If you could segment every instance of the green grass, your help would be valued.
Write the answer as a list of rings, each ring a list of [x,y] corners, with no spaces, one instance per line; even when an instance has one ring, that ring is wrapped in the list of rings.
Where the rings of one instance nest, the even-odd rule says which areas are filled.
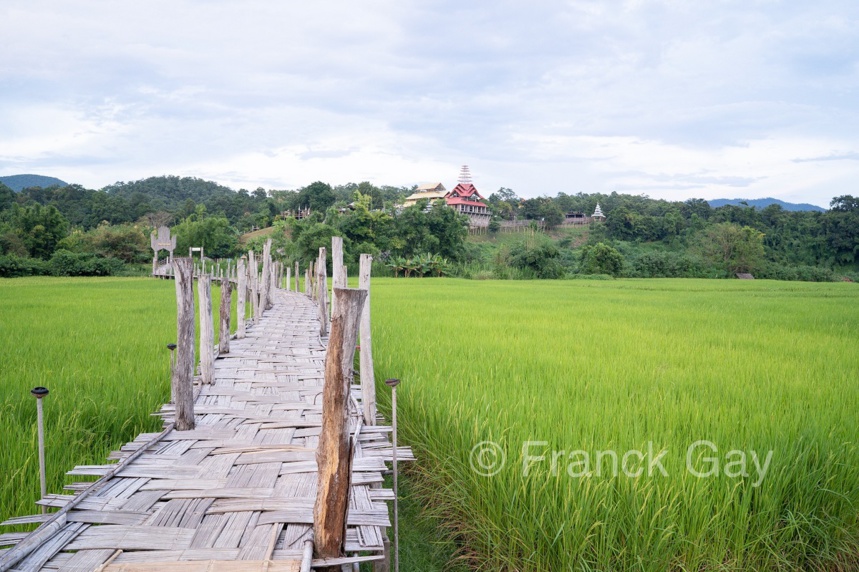
[[[58,493],[69,481],[64,472],[79,464],[102,464],[111,450],[143,431],[159,430],[161,421],[149,415],[169,399],[169,353],[165,346],[175,339],[175,291],[172,281],[126,278],[83,278],[75,279],[31,278],[0,281],[0,426],[4,444],[0,451],[0,466],[4,475],[0,485],[0,516],[4,518],[36,512],[34,503],[39,497],[35,400],[28,392],[35,386],[45,386],[52,392],[44,400],[46,432],[46,460],[49,492]]]
[[[168,343],[176,340],[175,286],[173,281],[133,278],[26,278],[0,281],[0,433],[4,442],[0,450],[0,518],[34,513],[39,494],[35,400],[29,393],[34,386],[46,386],[51,394],[44,399],[48,493],[61,493],[63,485],[75,480],[64,473],[79,464],[104,464],[109,453],[141,432],[161,430],[160,418],[149,415],[170,399]],[[213,287],[213,311],[217,339],[220,288]],[[235,295],[232,310],[235,325]]]
[[[856,285],[686,280],[544,281],[493,281],[376,279],[373,286],[374,349],[378,379],[400,376],[400,433],[420,458],[401,481],[402,570],[444,570],[453,553],[481,570],[782,570],[859,568],[859,383],[859,290]],[[63,475],[76,464],[102,464],[108,452],[142,432],[158,430],[161,421],[149,415],[169,398],[168,353],[164,346],[175,338],[174,282],[148,279],[32,279],[0,280],[0,509],[0,518],[33,513],[38,487],[33,385],[52,389],[45,402],[48,442],[49,493],[75,479]],[[534,463],[527,478],[522,476],[522,443],[545,440],[545,449],[599,451],[655,448],[668,451],[662,460],[669,477],[569,477],[565,457],[555,477],[549,460]],[[717,444],[721,459],[731,449],[773,451],[772,464],[758,488],[754,478],[696,478],[685,471],[685,448],[700,438]],[[496,440],[507,454],[507,466],[493,477],[481,477],[470,468],[469,454],[475,443]],[[379,383],[381,407],[387,410],[389,390]]]
[[[47,444],[48,493],[61,493],[64,484],[87,477],[68,477],[64,473],[79,464],[103,464],[108,454],[142,432],[161,430],[160,419],[149,415],[170,399],[168,353],[165,346],[176,338],[175,289],[173,280],[94,278],[24,278],[0,281],[0,453],[0,520],[38,512],[34,504],[39,496],[35,399],[28,393],[35,385],[47,386],[52,393],[44,400]],[[403,477],[401,511],[402,536],[401,570],[444,571],[454,548],[439,538],[434,519],[421,514],[417,502],[409,501],[409,479]],[[213,311],[216,327],[220,294],[218,287],[213,288]],[[3,532],[33,527],[4,527]],[[235,299],[233,295],[233,324],[235,324]]]
[[[373,287],[374,349],[378,378],[400,377],[400,433],[419,455],[413,488],[428,512],[445,520],[462,556],[480,570],[779,570],[859,568],[859,348],[859,291],[854,284],[826,284],[685,280],[483,282],[444,280],[376,280]],[[561,456],[553,472],[550,451],[585,450],[594,470],[596,451],[647,450],[650,442],[669,475],[613,475],[568,476],[569,455]],[[714,442],[723,467],[730,450],[773,452],[771,466],[759,486],[749,457],[749,476],[697,478],[686,470],[686,449],[698,439]],[[469,465],[471,448],[485,440],[498,442],[508,462],[496,476],[480,476]],[[533,463],[523,476],[523,443],[544,440],[545,461]],[[691,460],[696,470],[707,468],[699,449]]]

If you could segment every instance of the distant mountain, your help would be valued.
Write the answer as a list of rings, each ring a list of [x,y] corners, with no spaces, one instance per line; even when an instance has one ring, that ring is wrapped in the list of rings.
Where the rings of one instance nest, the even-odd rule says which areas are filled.
[[[776,204],[788,211],[813,211],[824,212],[827,210],[816,205],[804,203],[800,204],[786,202],[772,198],[764,198],[762,199],[716,199],[707,201],[712,208],[716,208],[727,205],[742,206],[741,202],[745,203],[750,207],[758,209],[763,209],[772,204]]]
[[[40,187],[45,188],[53,186],[65,187],[69,184],[57,178],[31,174],[20,174],[22,175],[0,176],[0,183],[2,183],[16,192],[18,192],[26,188],[35,187]]]

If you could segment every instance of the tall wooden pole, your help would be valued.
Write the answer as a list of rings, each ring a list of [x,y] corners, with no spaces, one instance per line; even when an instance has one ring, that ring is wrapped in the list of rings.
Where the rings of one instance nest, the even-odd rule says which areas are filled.
[[[195,333],[194,322],[193,278],[193,262],[191,258],[176,258],[173,262],[177,300],[177,325],[176,354],[171,382],[172,395],[175,408],[175,429],[180,431],[193,429],[195,425],[192,382],[195,359],[194,354]]]
[[[214,331],[212,309],[211,278],[207,275],[201,275],[198,279],[199,312],[200,328],[200,358],[201,380],[202,384],[213,384],[214,357]]]
[[[253,306],[254,324],[258,323],[262,313],[259,297],[259,271],[258,262],[253,251],[250,251],[250,283],[252,302]]]
[[[348,286],[343,283],[343,276],[342,272],[343,260],[343,238],[338,236],[332,236],[332,288],[345,288]],[[331,316],[336,310],[336,299],[332,298],[331,305]]]
[[[292,290],[291,283],[291,268],[287,266],[285,270],[286,270],[286,279],[285,288],[288,292]],[[297,280],[297,275],[296,278]]]
[[[242,339],[246,336],[245,307],[245,303],[247,295],[247,281],[246,260],[243,255],[238,261],[237,270],[237,335],[237,339]]]
[[[299,291],[299,262],[296,260],[294,264],[295,286],[295,292],[298,293]]]
[[[260,288],[260,300],[261,312],[271,308],[270,295],[272,269],[270,252],[271,246],[271,238],[265,241],[262,260],[262,274]]]
[[[328,334],[327,285],[326,252],[326,248],[322,246],[319,250],[319,259],[317,262],[317,278],[316,285],[320,324],[320,335],[324,337]]]
[[[228,354],[230,349],[231,309],[231,294],[232,286],[228,277],[223,277],[221,280],[221,297],[219,311],[220,322],[219,326],[219,354]]]
[[[334,288],[334,294],[338,309],[332,320],[331,330],[325,364],[325,378],[323,392],[322,428],[317,449],[318,482],[316,502],[314,508],[314,544],[317,558],[335,558],[343,555],[350,484],[352,451],[348,423],[348,403],[353,375],[352,368],[358,333],[358,325],[366,295],[366,291]],[[340,565],[323,569],[331,572],[340,572]]]
[[[360,326],[360,378],[362,394],[362,404],[365,425],[376,425],[376,399],[372,345],[371,322],[371,300],[370,291],[372,256],[368,254],[361,254],[359,270],[359,289],[367,291],[367,297],[363,309]]]

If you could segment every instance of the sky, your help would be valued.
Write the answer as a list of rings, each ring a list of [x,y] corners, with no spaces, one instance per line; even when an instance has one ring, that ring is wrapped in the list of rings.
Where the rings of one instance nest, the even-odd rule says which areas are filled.
[[[237,188],[296,189],[319,179],[334,184],[367,181],[377,185],[455,184],[461,165],[469,164],[475,186],[486,196],[504,186],[523,197],[613,191],[673,200],[771,197],[826,206],[833,196],[859,193],[859,3],[854,0],[781,1],[777,0],[479,1],[318,1],[314,2],[149,0],[135,2],[3,0],[0,13],[0,175],[31,173],[53,176],[91,188],[165,174],[200,177]]]

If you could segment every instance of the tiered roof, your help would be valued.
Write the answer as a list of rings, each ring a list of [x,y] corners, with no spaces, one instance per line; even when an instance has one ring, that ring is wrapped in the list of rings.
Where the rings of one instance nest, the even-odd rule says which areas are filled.
[[[456,205],[487,206],[479,201],[484,198],[472,183],[469,169],[467,165],[463,165],[459,177],[458,184],[449,192],[445,196],[446,203],[449,205]]]

